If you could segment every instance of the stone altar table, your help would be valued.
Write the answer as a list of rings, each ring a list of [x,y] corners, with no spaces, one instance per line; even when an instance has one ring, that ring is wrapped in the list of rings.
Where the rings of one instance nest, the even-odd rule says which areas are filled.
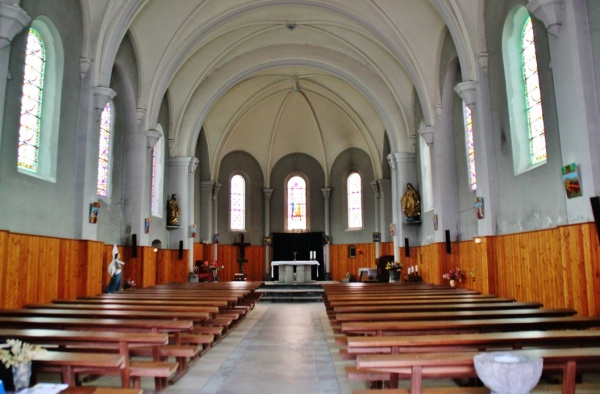
[[[279,275],[279,282],[288,283],[294,283],[294,267],[296,267],[296,283],[302,283],[311,282],[312,278],[311,271],[312,265],[321,265],[317,260],[296,260],[294,261],[275,261],[271,262],[271,277],[274,277],[274,267],[277,266]],[[318,268],[317,270],[317,278],[318,276]]]

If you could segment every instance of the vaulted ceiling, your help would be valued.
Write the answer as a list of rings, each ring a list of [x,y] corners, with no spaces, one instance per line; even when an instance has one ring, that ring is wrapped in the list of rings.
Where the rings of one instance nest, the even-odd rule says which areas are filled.
[[[371,157],[375,175],[381,175],[386,133],[392,152],[412,152],[415,144],[415,105],[419,106],[427,125],[435,126],[435,107],[440,104],[440,56],[444,39],[450,34],[461,61],[463,80],[476,80],[474,60],[482,49],[468,37],[483,37],[477,30],[482,1],[476,0],[183,0],[176,1],[148,0],[99,2],[88,0],[84,8],[91,15],[87,35],[102,37],[95,57],[108,67],[116,53],[115,47],[128,31],[134,45],[140,69],[139,105],[145,110],[144,127],[155,129],[162,98],[167,94],[171,118],[168,137],[172,156],[193,156],[200,132],[204,127],[212,176],[216,177],[221,158],[232,151],[243,150],[255,157],[267,174],[278,159],[295,151],[313,156],[327,172],[338,154],[348,148],[359,147]],[[111,73],[99,68],[95,77],[100,86]]]

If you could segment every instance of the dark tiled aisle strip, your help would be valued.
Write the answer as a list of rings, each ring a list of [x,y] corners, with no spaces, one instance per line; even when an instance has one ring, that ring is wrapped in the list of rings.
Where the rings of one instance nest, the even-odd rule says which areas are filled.
[[[258,321],[202,388],[200,393],[261,393],[265,394],[276,393],[297,394],[314,393],[328,393],[337,394],[341,392],[321,322],[320,312],[323,308],[323,304],[292,303],[290,304],[271,304]]]

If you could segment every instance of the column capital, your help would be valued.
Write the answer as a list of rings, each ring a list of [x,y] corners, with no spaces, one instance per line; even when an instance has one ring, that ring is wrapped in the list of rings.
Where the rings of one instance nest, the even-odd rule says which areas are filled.
[[[371,185],[376,198],[379,199],[380,197],[380,188],[378,180],[377,179],[370,182]]]
[[[263,195],[265,200],[270,200],[273,192],[274,192],[274,189],[267,188],[263,188]]]
[[[221,183],[215,182],[213,185],[213,200],[216,200],[220,189],[222,185]]]
[[[332,188],[321,188],[321,191],[323,195],[324,199],[328,200],[330,197],[330,195]]]
[[[398,164],[407,163],[414,163],[416,159],[416,155],[415,153],[403,152],[399,152],[395,153],[390,153],[387,157],[389,163],[392,169],[396,169],[398,168]]]
[[[140,125],[142,122],[144,118],[146,113],[146,109],[144,108],[137,108],[136,111],[136,116],[138,125]]]
[[[98,122],[104,109],[105,105],[109,102],[116,96],[116,92],[110,88],[101,86],[92,86],[93,99],[95,114],[95,118]]]
[[[420,129],[419,129],[418,133],[424,138],[428,146],[430,147],[432,146],[434,142],[435,128],[431,126],[425,126]]]
[[[153,148],[160,139],[162,137],[162,133],[159,132],[155,130],[145,130],[144,133],[146,135],[147,141],[147,147],[149,148]]]
[[[473,109],[472,106],[476,105],[476,98],[477,90],[479,86],[479,82],[475,81],[467,81],[457,84],[454,90],[461,98],[466,104],[469,108]]]
[[[564,17],[565,4],[565,0],[530,0],[526,7],[530,13],[543,22],[548,32],[558,37],[561,29]]]
[[[199,160],[196,158],[191,156],[188,169],[188,172],[193,174],[196,170],[197,167],[199,163]]]
[[[80,78],[83,80],[86,76],[89,70],[94,61],[86,57],[81,57],[80,60]]]
[[[16,4],[1,2],[0,5],[0,50],[8,46],[9,46],[15,36],[22,31],[24,27],[28,25],[31,19],[25,11]]]

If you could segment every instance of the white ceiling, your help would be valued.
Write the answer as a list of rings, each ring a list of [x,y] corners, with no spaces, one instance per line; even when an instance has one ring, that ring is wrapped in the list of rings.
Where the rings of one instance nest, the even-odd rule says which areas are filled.
[[[108,65],[116,53],[115,46],[129,30],[135,47],[141,72],[139,103],[145,110],[145,128],[155,129],[161,99],[167,94],[172,121],[168,138],[173,156],[193,156],[201,126],[205,129],[213,179],[218,173],[218,164],[223,156],[235,150],[245,150],[257,159],[267,174],[279,158],[294,152],[306,153],[318,160],[327,172],[338,154],[347,148],[359,147],[371,157],[374,173],[381,177],[385,134],[387,129],[392,152],[414,151],[414,99],[419,101],[427,125],[435,126],[435,108],[440,102],[439,57],[444,36],[451,33],[461,60],[463,78],[475,80],[473,63],[480,50],[467,37],[482,37],[476,31],[482,0],[232,0],[109,0],[105,2],[88,0],[84,8],[90,13],[89,34],[99,36],[97,59]],[[96,77],[98,85],[110,74],[99,68]]]

